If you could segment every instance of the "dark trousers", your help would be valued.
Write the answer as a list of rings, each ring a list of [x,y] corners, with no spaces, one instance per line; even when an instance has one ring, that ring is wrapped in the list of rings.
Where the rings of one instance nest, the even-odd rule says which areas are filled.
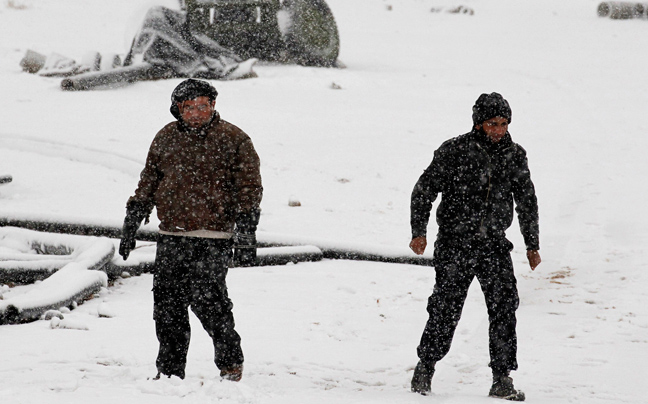
[[[480,248],[449,248],[435,251],[436,284],[428,301],[429,320],[426,325],[417,351],[420,359],[427,362],[438,362],[448,353],[465,301],[469,287],[474,277],[478,279],[485,297],[489,318],[489,336],[490,366],[494,372],[505,373],[517,369],[517,344],[515,312],[519,305],[519,300],[510,252],[496,252]]]
[[[160,235],[157,247],[153,288],[154,302],[154,316],[157,337],[160,345],[156,364],[159,372],[184,378],[186,359],[190,340],[189,305],[213,340],[216,366],[220,369],[243,363],[243,355],[240,344],[241,339],[236,331],[232,311],[233,305],[227,294],[226,277],[232,253],[232,244],[230,240],[226,240]]]

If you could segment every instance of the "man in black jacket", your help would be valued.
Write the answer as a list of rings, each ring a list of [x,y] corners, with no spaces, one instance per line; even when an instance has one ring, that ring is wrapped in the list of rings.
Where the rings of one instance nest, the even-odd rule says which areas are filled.
[[[489,317],[489,345],[493,383],[489,396],[523,402],[524,394],[514,388],[509,372],[517,368],[516,308],[520,305],[510,253],[513,246],[505,237],[505,233],[512,223],[514,201],[531,269],[535,269],[540,263],[537,201],[527,162],[525,150],[511,139],[508,129],[512,113],[508,103],[499,93],[481,94],[473,108],[473,128],[471,132],[446,141],[435,151],[432,163],[422,174],[414,188],[411,200],[411,216],[412,238],[410,248],[417,254],[423,254],[427,245],[426,232],[432,205],[440,192],[442,198],[437,210],[438,231],[433,259],[436,275],[436,284],[428,302],[429,317],[417,351],[420,360],[415,369],[411,385],[412,391],[424,394],[431,392],[431,381],[436,363],[447,354],[463,307],[470,283],[477,277],[485,296]]]

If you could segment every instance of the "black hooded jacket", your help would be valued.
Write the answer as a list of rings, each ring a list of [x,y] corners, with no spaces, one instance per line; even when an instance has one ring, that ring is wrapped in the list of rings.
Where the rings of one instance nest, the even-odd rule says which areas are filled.
[[[432,205],[440,192],[442,196],[437,212],[437,221],[439,228],[437,244],[450,244],[465,243],[475,239],[500,245],[510,245],[505,236],[505,232],[513,222],[513,204],[515,200],[520,227],[527,250],[539,250],[538,209],[534,186],[531,180],[525,149],[513,142],[509,133],[497,143],[492,143],[481,130],[474,130],[468,133],[446,141],[435,151],[433,161],[420,177],[414,188],[411,199],[411,225],[413,238],[425,236]]]

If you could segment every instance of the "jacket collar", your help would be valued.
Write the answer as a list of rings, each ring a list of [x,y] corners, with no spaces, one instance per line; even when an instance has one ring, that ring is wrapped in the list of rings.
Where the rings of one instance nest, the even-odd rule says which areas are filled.
[[[470,133],[470,138],[490,153],[497,152],[505,149],[511,146],[513,143],[510,133],[508,131],[502,139],[498,143],[493,143],[487,136],[483,130],[478,130],[474,128]]]
[[[220,122],[220,117],[219,112],[215,111],[209,123],[200,128],[196,129],[187,126],[181,118],[178,118],[178,127],[180,131],[191,135],[195,135],[201,138],[205,137],[210,128],[216,125]]]

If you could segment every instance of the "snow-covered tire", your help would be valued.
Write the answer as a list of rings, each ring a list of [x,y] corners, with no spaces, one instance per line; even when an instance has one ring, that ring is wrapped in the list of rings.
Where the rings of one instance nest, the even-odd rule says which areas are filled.
[[[624,2],[612,1],[610,2],[603,2],[599,4],[597,11],[598,17],[608,17],[612,19],[622,19],[643,18],[645,17],[646,5],[642,3]]]
[[[309,66],[323,66],[330,67],[335,66],[339,52],[340,44],[338,29],[332,13],[330,9],[324,0],[284,0],[281,9],[278,13],[278,19],[280,27],[286,46],[289,58],[296,63]]]

